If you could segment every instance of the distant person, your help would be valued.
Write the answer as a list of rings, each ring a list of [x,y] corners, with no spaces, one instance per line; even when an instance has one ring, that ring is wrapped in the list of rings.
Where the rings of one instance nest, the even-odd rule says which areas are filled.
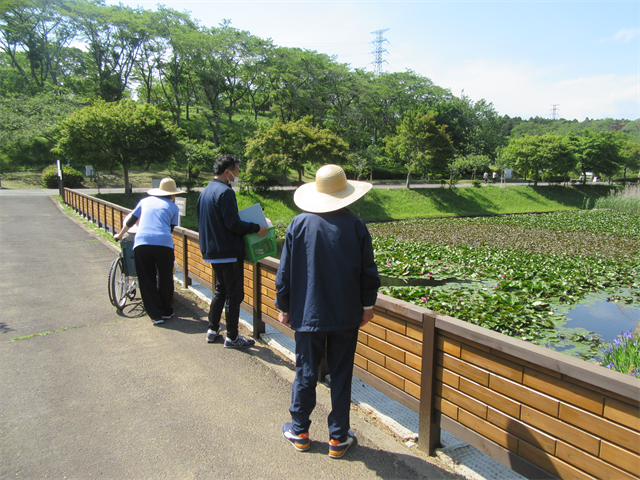
[[[280,309],[279,321],[295,330],[296,365],[290,409],[291,421],[283,424],[283,436],[299,451],[307,451],[311,446],[309,436],[310,416],[316,405],[316,388],[320,363],[325,351],[325,340],[330,374],[332,409],[328,417],[329,439],[329,457],[340,459],[355,441],[354,433],[350,429],[350,407],[352,375],[359,328],[371,321],[380,283],[374,258],[371,237],[363,221],[345,208],[366,194],[373,185],[365,182],[348,181],[342,168],[335,165],[325,165],[316,172],[316,182],[300,186],[294,194],[294,203],[305,212],[295,217],[287,229],[280,263],[276,278],[276,306]]]
[[[485,171],[483,175],[484,183],[487,184],[488,178],[488,172]]]
[[[177,189],[175,181],[168,177],[162,179],[158,188],[152,188],[147,192],[149,196],[141,200],[133,210],[121,231],[113,237],[118,241],[139,221],[134,242],[134,257],[140,292],[146,312],[155,325],[163,323],[174,315],[173,303],[174,287],[173,277],[174,259],[174,246],[172,232],[174,228],[179,222],[179,207],[174,203],[175,195],[185,193]]]
[[[225,348],[248,348],[255,344],[254,340],[245,338],[238,330],[240,306],[244,298],[244,245],[243,236],[254,232],[263,237],[267,232],[267,227],[258,224],[242,221],[239,217],[236,197],[232,187],[236,184],[240,174],[239,170],[240,160],[232,155],[223,155],[214,163],[214,177],[199,196],[196,208],[197,212],[200,247],[204,261],[211,264],[215,275],[215,289],[209,312],[209,326],[206,336],[207,342],[213,343],[220,334],[220,320],[224,308],[227,333],[224,343]]]
[[[493,180],[494,185],[496,182],[497,176],[497,172],[494,171],[492,176]]]

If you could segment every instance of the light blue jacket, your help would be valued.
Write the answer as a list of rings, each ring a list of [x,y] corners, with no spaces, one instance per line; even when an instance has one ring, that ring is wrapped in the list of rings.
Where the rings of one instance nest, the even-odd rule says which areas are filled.
[[[150,196],[142,199],[132,211],[132,215],[139,218],[139,222],[135,238],[134,248],[143,245],[150,245],[165,246],[170,248],[174,248],[173,238],[171,234],[171,226],[179,224],[179,209],[177,205],[167,197]]]

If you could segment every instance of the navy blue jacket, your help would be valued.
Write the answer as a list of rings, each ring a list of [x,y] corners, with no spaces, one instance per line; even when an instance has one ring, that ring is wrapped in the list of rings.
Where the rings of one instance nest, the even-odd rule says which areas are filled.
[[[239,218],[237,202],[235,194],[232,187],[214,178],[200,194],[196,208],[197,212],[200,248],[204,259],[244,258],[244,244],[242,236],[259,231],[260,225],[243,221]]]
[[[275,304],[280,310],[290,313],[291,329],[302,332],[339,331],[358,327],[362,321],[363,307],[375,304],[380,283],[374,258],[371,237],[363,221],[345,208],[329,213],[304,213],[295,217],[287,229],[286,236],[276,280],[277,299]]]

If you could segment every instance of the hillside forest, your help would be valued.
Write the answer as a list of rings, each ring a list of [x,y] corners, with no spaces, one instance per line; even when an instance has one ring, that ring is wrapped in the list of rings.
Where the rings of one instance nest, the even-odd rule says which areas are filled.
[[[297,172],[301,180],[304,170],[328,162],[342,164],[352,178],[405,178],[409,187],[411,178],[439,178],[452,183],[463,174],[480,175],[491,167],[501,172],[508,167],[520,178],[561,182],[573,178],[586,178],[587,171],[609,180],[637,179],[640,162],[640,119],[525,119],[500,115],[489,100],[474,101],[411,71],[377,74],[348,66],[325,54],[299,48],[287,48],[233,27],[230,19],[208,28],[186,14],[159,5],[156,11],[109,5],[100,0],[0,0],[0,169],[40,169],[59,160],[77,168],[89,165],[102,170],[129,169],[161,164],[185,172],[188,183],[222,153],[242,156],[246,183],[268,187],[287,171]]]

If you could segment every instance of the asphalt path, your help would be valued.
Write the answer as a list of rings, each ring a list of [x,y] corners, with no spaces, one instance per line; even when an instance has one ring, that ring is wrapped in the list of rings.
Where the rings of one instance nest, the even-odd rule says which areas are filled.
[[[319,404],[312,417],[312,449],[306,453],[298,453],[281,436],[281,425],[288,420],[292,373],[290,365],[261,344],[248,351],[236,351],[205,342],[206,312],[189,294],[176,294],[176,317],[157,327],[143,314],[138,297],[119,314],[107,299],[107,270],[118,251],[63,211],[45,191],[0,191],[0,201],[0,478],[163,478],[300,479],[348,478],[418,479],[457,478],[436,460],[428,459],[384,433],[359,412],[352,412],[352,425],[359,442],[340,460],[329,459],[326,419],[330,406],[326,390],[319,387]]]

